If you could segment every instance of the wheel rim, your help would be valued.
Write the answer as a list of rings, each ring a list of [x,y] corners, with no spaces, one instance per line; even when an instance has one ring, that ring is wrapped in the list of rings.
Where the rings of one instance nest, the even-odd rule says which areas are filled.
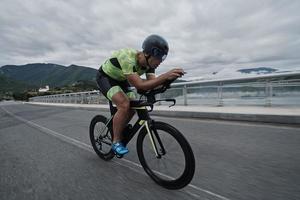
[[[157,158],[154,152],[150,138],[147,133],[145,136],[143,142],[143,153],[145,161],[150,171],[147,171],[152,174],[158,178],[167,181],[173,181],[177,180],[184,174],[185,170],[185,156],[183,151],[180,145],[176,139],[170,134],[165,134],[165,131],[161,130],[157,130],[157,131],[166,151],[165,155],[162,155],[160,147],[156,141],[158,148],[159,153],[161,154],[161,158]]]

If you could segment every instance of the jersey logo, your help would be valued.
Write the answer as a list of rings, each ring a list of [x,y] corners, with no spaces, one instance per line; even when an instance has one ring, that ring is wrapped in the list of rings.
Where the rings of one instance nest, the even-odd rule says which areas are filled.
[[[117,58],[110,58],[110,60],[111,64],[120,69],[121,69],[121,67],[120,63],[119,63]]]

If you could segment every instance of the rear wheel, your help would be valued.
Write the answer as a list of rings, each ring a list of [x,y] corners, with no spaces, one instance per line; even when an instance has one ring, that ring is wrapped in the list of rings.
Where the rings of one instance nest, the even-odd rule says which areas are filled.
[[[92,120],[90,124],[89,132],[91,144],[92,144],[93,148],[99,157],[104,160],[111,160],[114,156],[114,154],[111,148],[112,142],[112,127],[108,125],[108,121],[106,117],[100,115],[96,115]]]
[[[179,189],[184,187],[191,182],[194,175],[195,169],[195,161],[193,152],[189,144],[182,134],[175,128],[168,124],[161,122],[154,122],[150,129],[153,134],[154,142],[157,147],[160,156],[157,157],[154,151],[152,142],[145,128],[142,129],[137,139],[137,150],[139,159],[144,169],[149,176],[158,184],[168,189]],[[161,140],[163,147],[163,149],[160,143],[157,138]],[[156,135],[154,130],[156,129],[158,137]]]

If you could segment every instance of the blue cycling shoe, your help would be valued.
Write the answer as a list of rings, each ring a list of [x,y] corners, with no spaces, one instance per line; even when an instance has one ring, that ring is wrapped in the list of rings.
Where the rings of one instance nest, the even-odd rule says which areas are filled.
[[[120,142],[116,142],[118,143],[113,143],[112,145],[112,149],[115,153],[116,154],[122,156],[128,153],[130,151]]]

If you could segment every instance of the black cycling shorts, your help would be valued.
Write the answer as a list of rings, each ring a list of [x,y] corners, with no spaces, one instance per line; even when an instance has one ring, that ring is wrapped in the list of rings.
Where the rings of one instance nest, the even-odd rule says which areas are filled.
[[[130,85],[127,80],[123,81],[118,81],[108,76],[101,68],[99,69],[96,77],[96,81],[99,89],[102,93],[107,99],[112,100],[113,95],[120,91],[127,95],[129,99],[134,99],[135,97],[135,93],[130,89]]]

